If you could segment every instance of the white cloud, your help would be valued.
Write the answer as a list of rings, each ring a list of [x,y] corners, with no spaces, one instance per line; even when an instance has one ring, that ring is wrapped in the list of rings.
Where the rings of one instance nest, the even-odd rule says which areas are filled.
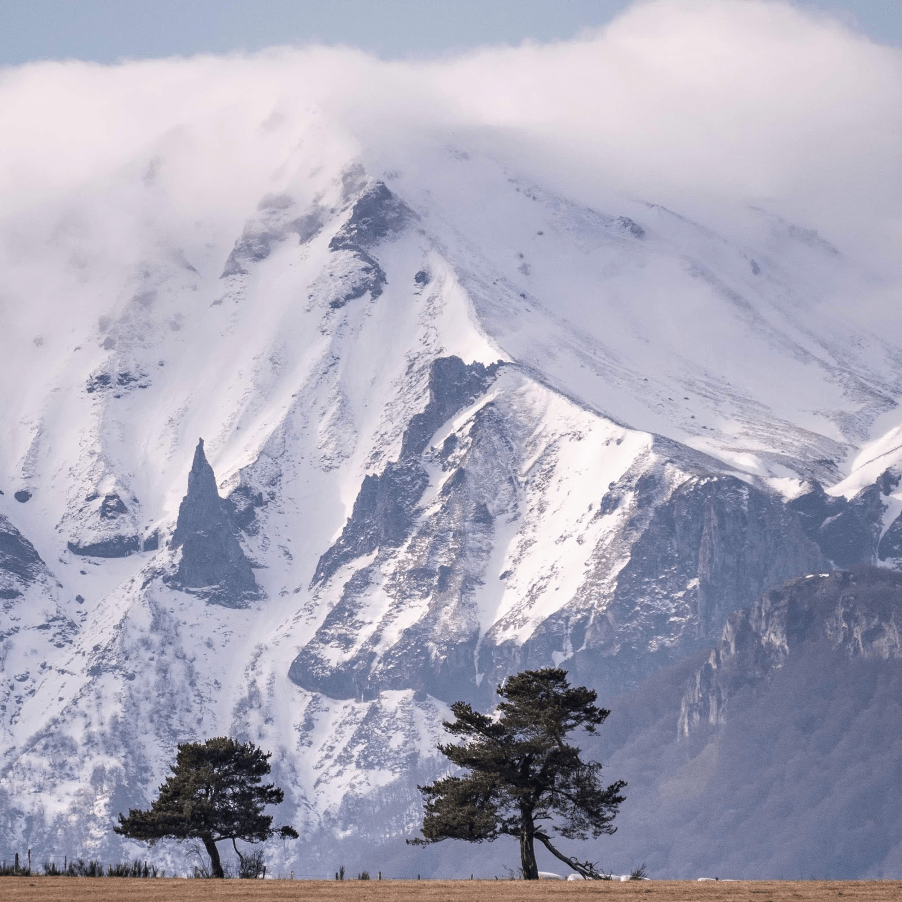
[[[409,160],[421,141],[459,139],[489,148],[570,193],[590,200],[613,188],[680,206],[754,202],[785,212],[865,254],[868,245],[890,257],[902,234],[902,51],[877,44],[833,21],[771,0],[655,0],[637,3],[610,26],[570,42],[493,49],[432,61],[384,62],[348,48],[280,48],[254,55],[137,62],[108,67],[74,62],[38,64],[0,74],[0,114],[5,136],[0,149],[0,217],[17,230],[43,235],[71,206],[85,204],[98,226],[123,243],[133,228],[184,228],[185,218],[217,224],[227,233],[271,185],[320,164],[336,165],[362,152],[387,162]],[[156,195],[136,189],[153,162],[158,182]]]

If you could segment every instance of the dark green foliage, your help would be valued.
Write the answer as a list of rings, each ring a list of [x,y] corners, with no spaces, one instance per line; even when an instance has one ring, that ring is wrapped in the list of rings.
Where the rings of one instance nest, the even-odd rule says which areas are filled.
[[[631,880],[641,880],[648,879],[648,874],[645,862],[638,866],[631,872],[630,877]]]
[[[546,669],[519,673],[497,689],[501,700],[493,716],[483,715],[461,701],[451,705],[456,720],[443,725],[449,733],[464,740],[463,745],[439,745],[439,750],[467,774],[450,776],[420,788],[426,800],[422,837],[413,843],[431,843],[450,838],[474,842],[491,841],[502,835],[519,837],[523,879],[539,879],[533,844],[537,840],[557,858],[585,877],[599,878],[601,874],[591,862],[580,862],[559,852],[550,841],[552,833],[570,839],[585,839],[615,832],[611,823],[624,799],[619,792],[627,785],[620,780],[604,788],[600,781],[601,763],[581,761],[579,749],[566,741],[569,734],[580,727],[593,735],[610,713],[594,704],[597,693],[584,687],[571,688],[562,669]]]
[[[285,838],[297,838],[297,831],[287,825],[276,831],[272,826],[272,816],[264,814],[264,806],[282,803],[284,792],[272,784],[263,784],[262,780],[270,773],[269,754],[250,743],[240,744],[228,737],[217,737],[202,743],[179,744],[176,763],[170,767],[172,774],[160,788],[158,797],[149,810],[130,809],[128,816],[120,815],[116,833],[153,844],[162,838],[200,839],[210,857],[212,875],[220,878],[224,876],[216,841],[241,839],[252,843],[261,842],[277,834]]]

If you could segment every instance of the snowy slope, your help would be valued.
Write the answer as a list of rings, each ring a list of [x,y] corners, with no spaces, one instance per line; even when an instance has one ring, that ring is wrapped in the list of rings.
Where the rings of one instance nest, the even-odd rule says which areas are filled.
[[[412,834],[420,808],[415,786],[441,770],[434,750],[448,703],[460,697],[490,705],[494,685],[517,668],[560,664],[609,695],[711,643],[730,614],[786,580],[839,562],[830,530],[840,514],[854,524],[854,558],[869,561],[896,515],[896,482],[875,486],[886,468],[855,463],[893,424],[902,383],[901,336],[894,307],[878,323],[844,301],[879,297],[873,278],[816,234],[757,209],[738,209],[725,233],[648,202],[612,196],[609,209],[591,209],[529,181],[488,153],[448,146],[407,152],[391,165],[369,158],[339,136],[311,158],[285,144],[285,164],[255,181],[265,184],[241,212],[200,209],[179,220],[157,174],[174,155],[164,142],[47,214],[49,226],[8,217],[1,228],[5,269],[0,344],[2,524],[9,541],[2,635],[4,748],[0,781],[6,852],[27,844],[39,855],[120,854],[110,827],[117,812],[149,801],[179,741],[230,732],[270,748],[286,798],[284,815],[314,836],[305,847],[272,849],[273,864],[332,872],[331,845],[349,837],[372,847]],[[185,582],[191,545],[172,541],[199,437],[225,500],[218,514],[252,568],[258,592],[226,607],[212,587]],[[110,208],[143,211],[122,235],[104,229]]]

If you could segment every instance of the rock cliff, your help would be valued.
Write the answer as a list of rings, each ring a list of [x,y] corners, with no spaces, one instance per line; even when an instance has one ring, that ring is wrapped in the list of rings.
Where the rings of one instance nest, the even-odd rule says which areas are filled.
[[[170,541],[170,548],[181,551],[175,572],[167,580],[174,587],[198,594],[213,603],[229,607],[239,607],[260,594],[251,565],[241,546],[229,507],[219,495],[213,470],[205,457],[203,439],[199,439],[189,476],[187,493],[181,503],[175,530]]]
[[[724,723],[730,699],[744,687],[758,683],[804,646],[821,646],[841,659],[886,660],[902,658],[902,574],[864,566],[853,570],[810,575],[792,580],[782,587],[768,591],[752,606],[731,615],[724,626],[722,638],[690,682],[681,706],[679,734],[686,737],[703,724],[715,725]]]

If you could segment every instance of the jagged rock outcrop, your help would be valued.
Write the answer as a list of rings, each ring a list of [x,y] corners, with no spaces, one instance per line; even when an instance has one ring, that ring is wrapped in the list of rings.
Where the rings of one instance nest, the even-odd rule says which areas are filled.
[[[488,422],[492,415],[491,407],[482,408],[471,433],[471,446],[465,460],[449,461],[458,443],[452,434],[428,462],[423,458],[432,437],[441,426],[487,391],[501,365],[466,364],[454,356],[433,361],[428,381],[429,399],[425,409],[412,417],[404,433],[399,460],[390,462],[381,474],[366,476],[350,517],[337,542],[320,557],[313,584],[325,584],[342,566],[376,552],[376,560],[354,572],[343,588],[341,598],[291,666],[289,676],[298,685],[338,698],[371,698],[384,689],[411,688],[433,692],[443,698],[459,681],[448,679],[455,660],[471,662],[477,636],[472,618],[465,613],[456,624],[454,614],[461,614],[461,597],[469,598],[476,586],[467,566],[455,566],[474,544],[481,544],[486,556],[494,521],[487,504],[496,493],[492,487],[475,488],[469,471],[480,454],[481,436],[497,432]],[[454,471],[443,487],[441,508],[419,525],[412,552],[419,562],[392,577],[384,588],[399,606],[428,604],[424,619],[401,630],[389,655],[374,668],[384,632],[394,632],[396,627],[385,623],[372,632],[359,616],[367,594],[379,580],[380,563],[413,537],[414,529],[423,513],[419,504],[430,481],[427,462]],[[443,621],[446,644],[452,651],[452,662],[436,654],[436,627]],[[342,663],[333,661],[327,650],[332,644],[349,651],[355,644],[360,647]],[[369,633],[362,643],[356,633]]]
[[[826,566],[826,561],[779,499],[729,475],[704,476],[675,473],[668,457],[661,462],[636,468],[607,491],[598,510],[608,514],[624,506],[630,511],[622,535],[629,548],[628,559],[617,575],[607,600],[599,604],[593,597],[590,579],[571,602],[544,620],[521,647],[508,643],[493,647],[490,634],[482,645],[480,665],[493,685],[507,670],[545,666],[558,656],[577,679],[598,687],[606,696],[635,686],[658,668],[707,646],[718,636],[730,612],[753,603],[766,589],[784,584],[787,579]]]
[[[330,578],[343,564],[366,555],[382,547],[398,547],[410,535],[420,498],[428,483],[428,476],[420,458],[436,430],[485,391],[498,369],[498,364],[487,366],[477,362],[467,365],[459,357],[437,358],[431,365],[428,385],[429,399],[425,409],[413,417],[405,430],[399,460],[389,463],[381,474],[369,474],[365,477],[350,517],[336,543],[321,556],[312,583],[319,584]]]
[[[138,533],[135,513],[122,499],[123,492],[111,490],[103,493],[92,492],[85,498],[78,515],[78,535],[71,537],[67,543],[68,551],[83,556],[110,558],[125,557],[140,550],[142,546]],[[130,499],[131,504],[137,507],[136,499]]]
[[[886,562],[897,568],[902,566],[902,513],[887,528],[880,539],[877,551],[879,561]],[[890,468],[879,477],[876,483],[883,495],[890,495],[899,485],[902,480],[902,474],[895,468]]]
[[[0,514],[0,600],[10,600],[20,597],[29,586],[47,573],[46,566],[33,546],[6,517]]]
[[[382,294],[388,279],[383,269],[370,252],[377,243],[400,231],[415,216],[408,206],[399,199],[380,180],[365,191],[354,204],[347,221],[330,241],[329,248],[331,252],[345,257],[345,263],[349,270],[344,279],[337,282],[334,295],[329,302],[330,309],[338,309],[368,293],[373,301]]]
[[[880,562],[890,562],[898,565],[902,560],[902,515],[901,515],[893,521],[880,539],[877,549],[877,556]]]
[[[744,687],[758,682],[783,665],[786,660],[802,646],[818,646],[846,659],[871,659],[882,660],[902,658],[902,574],[871,567],[862,567],[855,570],[810,575],[794,579],[781,588],[766,592],[751,608],[733,613],[725,625],[721,640],[689,683],[680,708],[679,735],[686,736],[703,724],[723,724],[730,699]]]
[[[333,251],[342,250],[361,251],[372,247],[377,243],[402,229],[415,216],[409,207],[389,190],[383,182],[377,181],[357,199],[353,207],[350,217],[330,242],[329,248]]]
[[[657,604],[655,622],[643,622],[631,643],[646,652],[650,641],[665,645],[671,637],[669,626],[678,622],[681,634],[687,639],[708,640],[718,633],[730,612],[751,603],[765,587],[781,585],[788,578],[823,566],[824,560],[779,500],[730,475],[688,478],[658,509],[634,546],[628,562],[619,575],[610,613],[615,622],[635,622],[634,609],[644,599],[674,598],[677,609],[668,613],[666,623]],[[687,620],[692,625],[688,631],[682,623]]]
[[[176,572],[167,578],[170,586],[201,595],[211,602],[228,607],[240,607],[260,593],[251,566],[240,544],[229,506],[219,495],[213,471],[205,456],[203,439],[199,439],[188,480],[188,490],[180,505],[177,524],[170,543],[172,550],[181,550]]]
[[[565,662],[577,678],[610,693],[632,687],[658,668],[711,644],[730,613],[792,577],[828,566],[821,552],[779,498],[729,474],[701,475],[712,462],[672,442],[628,432],[554,394],[510,367],[500,379],[495,368],[444,357],[433,362],[427,408],[409,420],[399,456],[381,474],[367,475],[340,538],[322,555],[312,583],[321,598],[336,598],[314,634],[291,665],[290,676],[298,685],[337,698],[369,698],[381,691],[414,688],[450,702],[459,697],[485,703],[495,685],[511,672]],[[534,441],[534,411],[552,400],[567,408],[574,446],[596,429],[599,456],[619,447],[627,435],[642,450],[624,475],[607,487],[585,484],[585,501],[560,522],[560,533],[534,533],[537,513],[531,506],[549,507],[547,496],[558,479],[572,477],[562,443]],[[516,570],[529,573],[526,598],[513,598],[514,586],[486,630],[480,599],[504,586]],[[583,563],[567,575],[568,595],[557,594],[558,567],[546,544],[575,543],[569,554]],[[455,416],[469,404],[474,408],[466,420]],[[534,607],[546,612],[528,627]],[[533,574],[533,560],[550,559]],[[491,381],[493,401],[484,397]]]
[[[315,206],[305,214],[298,216],[293,198],[284,194],[265,196],[258,205],[258,215],[247,223],[241,236],[230,253],[220,278],[227,278],[231,276],[248,275],[248,267],[261,262],[269,256],[275,243],[283,241],[291,235],[296,235],[302,245],[319,232],[323,225],[324,211]]]
[[[874,484],[867,486],[850,499],[840,496],[828,496],[818,482],[812,482],[809,490],[789,501],[787,507],[797,514],[807,535],[820,547],[825,557],[838,569],[876,563],[882,530],[882,519],[886,506],[884,499],[896,486],[885,472]],[[885,553],[889,546],[884,546]]]

